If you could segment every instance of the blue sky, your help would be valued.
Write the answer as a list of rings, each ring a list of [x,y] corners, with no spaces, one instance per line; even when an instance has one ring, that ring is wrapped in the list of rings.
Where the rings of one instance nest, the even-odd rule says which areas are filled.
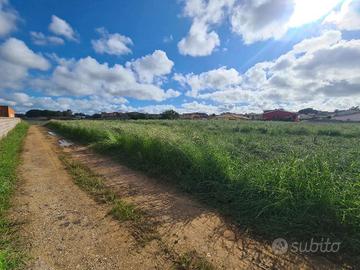
[[[74,111],[92,113],[103,111],[134,111],[159,112],[169,109],[185,112],[198,111],[211,113],[232,112],[259,112],[265,109],[281,108],[296,110],[307,107],[329,110],[360,105],[360,0],[321,0],[317,1],[301,0],[144,0],[140,1],[88,0],[67,1],[51,0],[0,0],[0,70],[0,103],[8,104],[23,112],[33,108],[61,110],[70,109]]]

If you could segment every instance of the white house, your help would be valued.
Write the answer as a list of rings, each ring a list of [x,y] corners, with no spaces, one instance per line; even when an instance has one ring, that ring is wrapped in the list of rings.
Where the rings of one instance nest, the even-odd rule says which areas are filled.
[[[344,114],[336,115],[332,117],[332,120],[342,121],[355,122],[360,122],[360,112],[357,112],[349,114]]]

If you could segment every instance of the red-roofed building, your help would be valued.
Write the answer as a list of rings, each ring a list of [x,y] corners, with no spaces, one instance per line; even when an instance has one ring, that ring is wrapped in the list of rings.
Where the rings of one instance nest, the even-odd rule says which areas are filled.
[[[11,108],[7,106],[0,106],[0,117],[5,117],[14,118],[15,116],[15,111]]]
[[[268,121],[287,121],[298,122],[299,120],[298,114],[296,113],[290,112],[283,110],[280,109],[278,110],[265,111],[263,114],[263,120]]]

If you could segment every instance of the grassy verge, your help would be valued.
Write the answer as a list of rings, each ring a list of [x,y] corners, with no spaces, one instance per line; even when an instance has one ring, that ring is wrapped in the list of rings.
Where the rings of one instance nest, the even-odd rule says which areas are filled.
[[[103,178],[92,171],[86,166],[72,159],[65,154],[59,157],[78,186],[87,192],[98,202],[110,205],[111,209],[108,213],[115,219],[124,222],[130,222],[132,227],[133,236],[143,245],[149,241],[157,237],[156,233],[153,226],[154,224],[149,223],[146,218],[146,214],[138,209],[132,204],[119,199],[117,195],[109,188],[104,183]]]
[[[174,183],[208,205],[215,208],[241,226],[271,241],[279,237],[298,242],[330,238],[332,242],[341,242],[341,253],[349,255],[359,261],[360,245],[360,164],[359,125],[274,123],[254,122],[247,123],[223,121],[72,121],[51,122],[49,126],[68,138],[92,145],[94,149],[102,153],[113,156],[130,166],[144,171],[151,175],[156,175]]]
[[[23,254],[20,247],[18,246],[14,226],[6,218],[6,212],[10,206],[10,198],[14,189],[17,180],[16,169],[20,161],[20,155],[23,141],[27,132],[28,125],[24,123],[21,123],[4,138],[0,142],[0,269],[15,269],[21,267],[23,264]]]

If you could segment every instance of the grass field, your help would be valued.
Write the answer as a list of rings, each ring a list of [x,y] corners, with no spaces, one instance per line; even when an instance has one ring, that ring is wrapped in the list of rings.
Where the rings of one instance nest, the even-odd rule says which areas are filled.
[[[27,131],[28,125],[24,123],[19,123],[17,127],[8,134],[9,135],[0,141],[0,269],[14,269],[18,267],[22,264],[22,255],[17,246],[16,245],[16,236],[14,236],[14,226],[6,219],[5,214],[9,207],[9,201],[17,179],[16,173],[16,169],[19,163],[19,158],[23,140],[25,137]]]
[[[237,224],[269,240],[279,237],[292,241],[327,238],[342,242],[341,250],[347,254],[360,254],[360,143],[360,125],[350,124],[319,124],[268,122],[206,121],[53,121],[48,125],[66,137],[84,143],[89,143],[98,151],[112,155],[134,168],[143,170],[151,175],[161,176],[165,181],[171,181],[184,190],[232,219]]]

